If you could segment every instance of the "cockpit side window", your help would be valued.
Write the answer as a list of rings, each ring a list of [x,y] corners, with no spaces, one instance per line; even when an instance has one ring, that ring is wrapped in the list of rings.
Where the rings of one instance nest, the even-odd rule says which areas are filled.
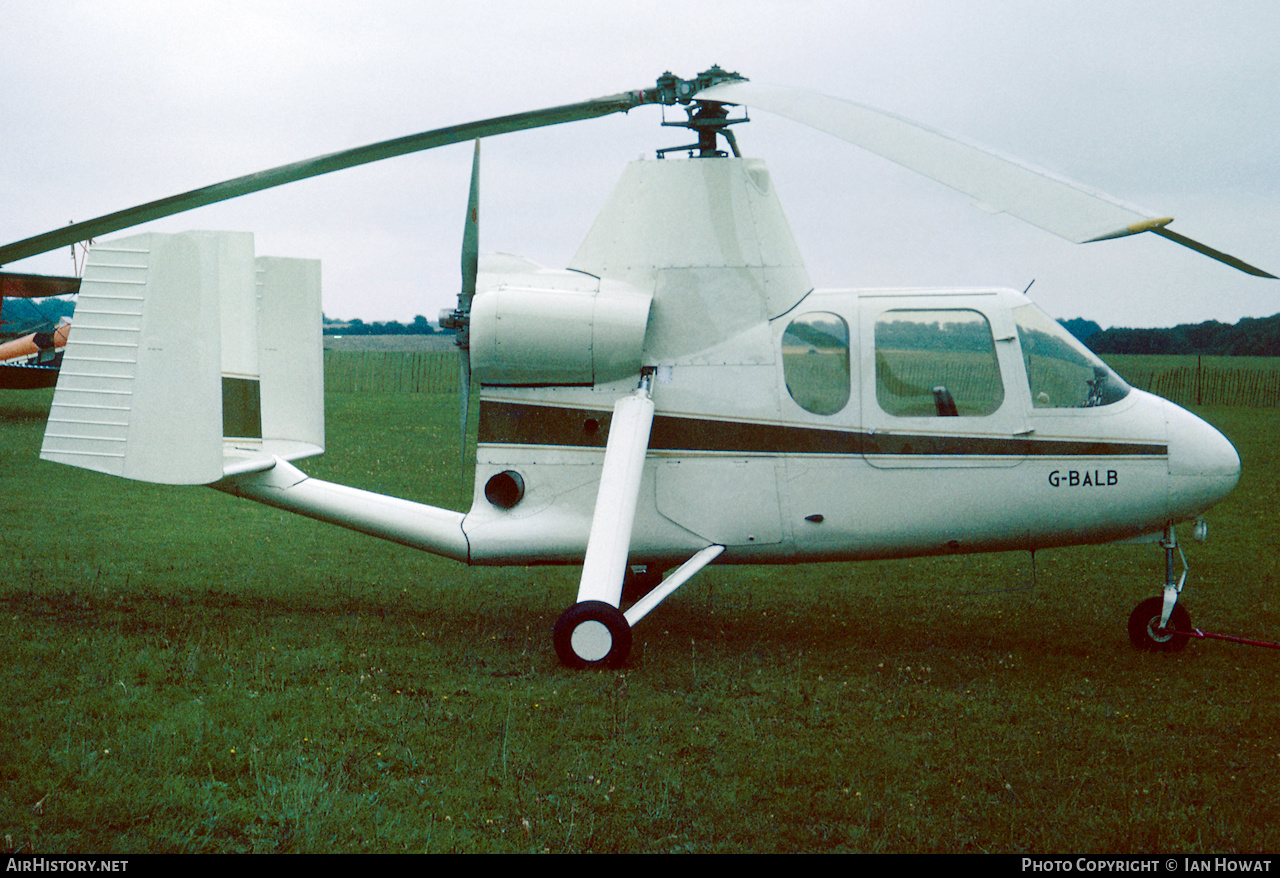
[[[1037,408],[1079,408],[1109,405],[1124,398],[1132,388],[1059,324],[1034,305],[1022,305],[1013,311],[1017,328],[1033,406]]]
[[[794,401],[807,411],[821,415],[831,415],[843,410],[850,398],[850,354],[848,326],[844,319],[831,312],[812,312],[800,316],[792,321],[782,335],[782,363],[787,388]]]
[[[900,417],[984,416],[997,412],[1005,397],[992,333],[987,319],[980,312],[964,309],[949,310],[889,310],[880,315],[875,326],[876,395],[880,407],[889,414]]]

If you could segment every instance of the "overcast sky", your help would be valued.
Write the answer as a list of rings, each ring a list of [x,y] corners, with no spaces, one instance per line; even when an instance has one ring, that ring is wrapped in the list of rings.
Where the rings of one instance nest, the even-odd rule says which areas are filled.
[[[1280,3],[1268,0],[1126,2],[1078,0],[734,0],[723,2],[349,2],[79,2],[45,0],[6,6],[0,67],[0,243],[293,160],[448,125],[648,86],[666,69],[687,78],[715,63],[764,83],[808,88],[884,108],[1015,156],[1175,220],[1173,229],[1280,275]],[[758,113],[737,134],[744,153],[766,159],[813,279],[818,287],[994,285],[1025,289],[1056,318],[1087,317],[1105,326],[1159,326],[1280,313],[1280,281],[1253,278],[1152,235],[1076,246],[1007,216],[984,214],[963,196],[797,124]],[[325,312],[331,317],[405,321],[453,306],[471,147],[461,144],[283,187],[157,222],[152,230],[225,229],[254,231],[259,254],[320,258],[323,263]],[[661,129],[655,106],[620,116],[489,139],[483,148],[481,250],[518,253],[557,269],[567,264],[626,162],[687,140],[687,133]],[[69,274],[71,258],[66,250],[8,265],[7,270]]]

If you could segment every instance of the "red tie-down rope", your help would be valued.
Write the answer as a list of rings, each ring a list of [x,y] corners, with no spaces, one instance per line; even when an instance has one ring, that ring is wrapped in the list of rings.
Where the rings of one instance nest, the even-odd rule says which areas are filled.
[[[1185,636],[1206,639],[1213,639],[1280,650],[1280,643],[1249,639],[1227,635],[1204,632],[1200,629],[1194,628],[1189,631],[1182,631],[1176,632]]]

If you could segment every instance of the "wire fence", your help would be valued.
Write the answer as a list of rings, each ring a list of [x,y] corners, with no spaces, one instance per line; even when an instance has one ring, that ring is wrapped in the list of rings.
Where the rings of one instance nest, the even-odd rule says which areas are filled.
[[[1134,357],[1117,358],[1113,365],[1130,385],[1151,392],[1181,405],[1280,407],[1280,363],[1274,358],[1215,358],[1214,364],[1204,363],[1194,356],[1150,358]],[[403,352],[325,351],[325,389],[334,392],[394,392],[454,394],[458,393],[459,369],[457,354],[452,352]]]
[[[1280,371],[1248,367],[1230,368],[1191,365],[1171,368],[1165,367],[1129,368],[1122,371],[1123,376],[1131,385],[1156,394],[1180,405],[1267,407],[1280,406]]]
[[[452,352],[385,352],[363,351],[326,351],[324,356],[325,376],[325,390],[335,392],[396,392],[457,394],[459,386],[459,356]]]

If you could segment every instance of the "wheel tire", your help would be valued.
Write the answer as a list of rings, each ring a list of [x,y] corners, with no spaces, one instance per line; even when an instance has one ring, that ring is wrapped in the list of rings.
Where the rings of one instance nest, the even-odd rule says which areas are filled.
[[[1179,652],[1185,647],[1189,639],[1188,634],[1180,632],[1190,632],[1192,627],[1189,614],[1181,604],[1175,605],[1170,617],[1170,625],[1171,631],[1161,634],[1158,628],[1163,611],[1163,597],[1152,597],[1140,603],[1130,615],[1128,625],[1129,640],[1137,648],[1145,651],[1160,652]]]
[[[573,605],[564,612],[556,623],[553,636],[554,647],[560,660],[565,666],[576,669],[603,668],[617,668],[622,666],[628,658],[632,643],[632,631],[623,614],[618,608],[599,601],[585,601]]]

